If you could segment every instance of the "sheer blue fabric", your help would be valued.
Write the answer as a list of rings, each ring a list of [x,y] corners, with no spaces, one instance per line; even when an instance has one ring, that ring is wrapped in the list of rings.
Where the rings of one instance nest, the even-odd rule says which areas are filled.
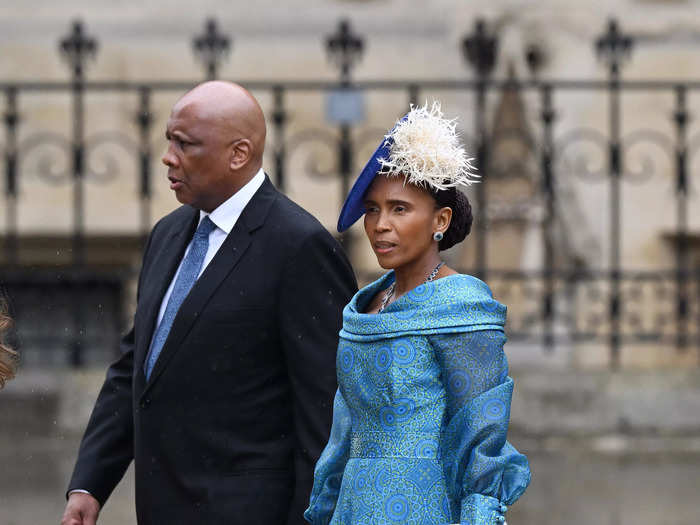
[[[506,441],[513,385],[503,351],[506,308],[493,299],[487,284],[467,275],[453,275],[417,287],[388,306],[382,314],[362,314],[370,299],[394,280],[391,272],[358,292],[345,309],[337,360],[339,390],[335,396],[333,425],[329,441],[316,466],[312,496],[305,517],[313,525],[410,524],[416,525],[458,523],[472,525],[501,524],[508,505],[518,499],[530,482],[528,460]]]

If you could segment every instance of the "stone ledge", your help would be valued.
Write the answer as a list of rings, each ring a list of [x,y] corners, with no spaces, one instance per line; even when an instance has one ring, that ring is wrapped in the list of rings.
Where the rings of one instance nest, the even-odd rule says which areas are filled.
[[[515,384],[511,415],[511,429],[519,434],[544,437],[561,436],[647,435],[652,436],[700,436],[700,371],[694,369],[645,371],[585,371],[565,370],[542,372],[516,369],[511,371]]]

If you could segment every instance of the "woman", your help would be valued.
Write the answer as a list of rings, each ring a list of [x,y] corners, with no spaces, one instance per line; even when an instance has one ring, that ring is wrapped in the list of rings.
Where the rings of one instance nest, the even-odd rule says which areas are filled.
[[[442,524],[458,522],[476,525],[504,523],[504,512],[524,491],[531,479],[527,459],[506,441],[513,381],[507,376],[507,363],[503,351],[506,308],[494,300],[487,285],[473,277],[458,273],[441,262],[439,252],[463,240],[471,228],[471,210],[466,196],[454,187],[475,182],[471,164],[456,136],[454,122],[443,119],[438,103],[431,107],[413,108],[389,133],[358,178],[342,209],[337,229],[342,232],[364,214],[365,231],[381,266],[392,271],[358,292],[344,310],[337,361],[339,387],[334,404],[334,418],[330,439],[316,466],[313,492],[305,517],[311,524]]]
[[[14,377],[16,360],[16,353],[6,345],[3,342],[3,336],[10,324],[10,319],[5,313],[5,308],[0,300],[0,390],[4,387],[6,381]]]

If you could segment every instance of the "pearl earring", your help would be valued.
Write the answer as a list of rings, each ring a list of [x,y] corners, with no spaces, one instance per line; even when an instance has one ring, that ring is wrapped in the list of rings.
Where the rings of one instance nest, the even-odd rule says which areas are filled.
[[[442,240],[444,236],[442,232],[440,231],[436,231],[433,235],[433,239],[438,242]]]

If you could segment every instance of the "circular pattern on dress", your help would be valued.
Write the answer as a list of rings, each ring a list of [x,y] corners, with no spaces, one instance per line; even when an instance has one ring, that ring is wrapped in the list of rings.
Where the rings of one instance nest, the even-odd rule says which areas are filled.
[[[357,493],[364,491],[367,487],[369,483],[369,473],[367,469],[363,469],[358,471],[353,481],[353,490]]]
[[[415,403],[412,399],[408,398],[401,398],[396,400],[397,407],[393,411],[395,415],[397,421],[402,422],[407,420],[411,418],[415,410]]]
[[[490,421],[494,421],[502,418],[505,414],[507,409],[506,405],[502,400],[494,398],[489,400],[483,405],[482,410],[482,416]]]
[[[448,376],[448,387],[450,392],[457,396],[461,396],[467,393],[471,386],[471,377],[465,370],[455,370]]]
[[[438,444],[436,440],[427,438],[420,441],[416,444],[414,454],[415,452],[416,457],[432,459],[437,457]]]
[[[341,348],[339,355],[340,367],[343,372],[347,373],[352,369],[354,362],[354,354],[350,346],[345,346]]]
[[[380,421],[382,426],[384,430],[393,430],[396,424],[396,415],[393,408],[390,406],[385,406],[380,409]]]
[[[416,349],[410,342],[406,341],[401,341],[394,344],[392,350],[393,358],[396,363],[400,365],[407,365],[413,362],[415,358],[416,354]]]
[[[407,298],[414,302],[424,302],[428,300],[433,295],[434,291],[434,285],[426,283],[418,286],[406,294]]]
[[[388,518],[394,521],[402,521],[409,515],[409,501],[404,495],[398,494],[390,497],[385,501],[385,512]]]
[[[378,371],[383,372],[387,371],[390,367],[392,363],[392,352],[388,346],[383,346],[378,349],[376,354],[374,363],[375,367]]]

